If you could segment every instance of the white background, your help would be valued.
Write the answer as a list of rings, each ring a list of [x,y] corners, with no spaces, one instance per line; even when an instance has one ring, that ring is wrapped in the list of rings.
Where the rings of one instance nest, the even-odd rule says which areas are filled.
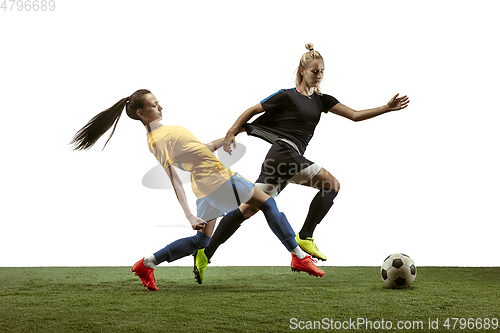
[[[500,163],[498,159],[499,87],[498,6],[496,1],[316,1],[309,3],[302,1],[57,1],[53,12],[0,11],[1,46],[0,61],[1,131],[1,219],[0,266],[128,266],[178,238],[193,235],[172,190],[152,190],[141,185],[142,176],[157,163],[147,147],[145,127],[123,115],[108,146],[101,151],[109,132],[88,152],[73,152],[68,144],[75,133],[95,115],[140,88],[151,89],[164,108],[164,123],[185,126],[204,142],[222,137],[240,114],[278,89],[293,87],[296,67],[308,41],[325,57],[326,70],[322,90],[357,110],[383,105],[396,93],[409,95],[411,102],[407,109],[356,123],[329,113],[323,116],[305,156],[329,170],[341,182],[341,191],[326,219],[316,228],[315,241],[329,259],[324,265],[380,265],[386,256],[397,251],[410,255],[418,266],[498,266]],[[289,265],[289,255],[269,229],[261,213],[248,221],[214,256],[212,265]],[[315,190],[291,185],[276,199],[295,230],[300,230]],[[245,157],[230,168],[255,181],[269,143],[242,134],[236,138],[248,149]],[[173,265],[192,265],[190,257],[176,261]],[[193,212],[195,198],[186,185]]]

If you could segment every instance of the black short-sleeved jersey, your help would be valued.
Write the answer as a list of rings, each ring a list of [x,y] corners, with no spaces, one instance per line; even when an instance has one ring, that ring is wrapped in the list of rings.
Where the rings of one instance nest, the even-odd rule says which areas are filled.
[[[297,147],[300,153],[304,154],[306,148],[314,133],[314,131],[320,119],[322,112],[326,112],[339,102],[336,98],[326,94],[319,95],[315,93],[310,96],[303,95],[295,88],[291,89],[283,89],[261,101],[265,113],[252,122],[245,125],[247,134],[261,138],[273,144],[279,138],[283,138],[292,141]]]

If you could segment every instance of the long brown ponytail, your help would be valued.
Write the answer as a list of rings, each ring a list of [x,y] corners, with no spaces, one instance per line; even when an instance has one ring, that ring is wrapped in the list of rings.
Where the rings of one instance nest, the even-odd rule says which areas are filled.
[[[145,89],[135,91],[130,97],[123,98],[111,107],[100,113],[94,117],[83,127],[77,132],[70,144],[74,146],[73,150],[86,150],[92,147],[100,137],[114,125],[113,129],[103,148],[104,148],[111,138],[114,133],[116,126],[125,106],[126,108],[126,112],[129,117],[135,120],[141,120],[137,114],[137,110],[144,106],[143,96],[150,93],[150,91]]]

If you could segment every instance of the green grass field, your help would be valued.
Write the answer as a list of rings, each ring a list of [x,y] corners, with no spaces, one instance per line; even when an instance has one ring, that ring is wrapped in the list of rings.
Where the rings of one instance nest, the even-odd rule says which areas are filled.
[[[418,267],[416,280],[409,289],[399,290],[386,289],[380,277],[379,267],[322,267],[327,274],[322,278],[315,278],[303,273],[292,273],[288,267],[208,267],[203,285],[195,284],[190,267],[160,267],[155,271],[159,292],[146,292],[128,267],[0,268],[0,332],[272,332],[311,331],[315,320],[319,331],[344,332],[390,331],[397,332],[472,332],[476,331],[499,332],[499,328],[494,329],[492,318],[500,319],[500,267],[488,268],[458,268]],[[449,321],[449,329],[444,326],[446,318],[464,318],[469,320],[469,327],[461,330],[459,320],[453,329],[454,319]],[[438,320],[438,329],[429,329],[429,317],[431,322]],[[396,328],[398,323],[415,329]],[[373,329],[365,329],[370,321]],[[469,318],[476,321],[471,324]],[[389,320],[392,326],[388,330]]]

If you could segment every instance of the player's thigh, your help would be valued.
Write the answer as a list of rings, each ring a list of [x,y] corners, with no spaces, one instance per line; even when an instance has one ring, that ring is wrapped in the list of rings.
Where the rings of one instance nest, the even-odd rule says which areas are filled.
[[[216,224],[216,220],[218,219],[213,219],[209,221],[207,221],[207,224],[201,229],[199,231],[204,234],[210,237],[212,236]]]
[[[263,191],[258,187],[254,186],[252,193],[252,195],[245,203],[250,206],[252,207],[252,208],[248,207],[247,211],[253,208],[255,212],[259,210],[258,208],[266,201],[271,197]]]
[[[258,208],[245,203],[240,205],[239,208],[244,218],[247,219],[249,218],[258,212],[259,210]]]
[[[291,178],[287,181],[296,184],[310,187],[321,190],[326,190],[333,189],[338,192],[340,188],[340,185],[337,179],[325,169],[317,164],[313,164],[308,167],[301,170]]]
[[[256,187],[257,188],[263,191],[267,196],[263,195],[259,192],[255,198],[253,198],[258,200],[253,205],[261,205],[263,200],[267,200],[270,196],[274,198],[280,193],[282,189],[286,186],[287,182],[282,182],[277,184],[255,183],[254,191]],[[259,210],[258,208],[249,204],[242,204],[239,208],[245,218],[247,219],[257,213]],[[250,198],[255,195],[253,192]]]

